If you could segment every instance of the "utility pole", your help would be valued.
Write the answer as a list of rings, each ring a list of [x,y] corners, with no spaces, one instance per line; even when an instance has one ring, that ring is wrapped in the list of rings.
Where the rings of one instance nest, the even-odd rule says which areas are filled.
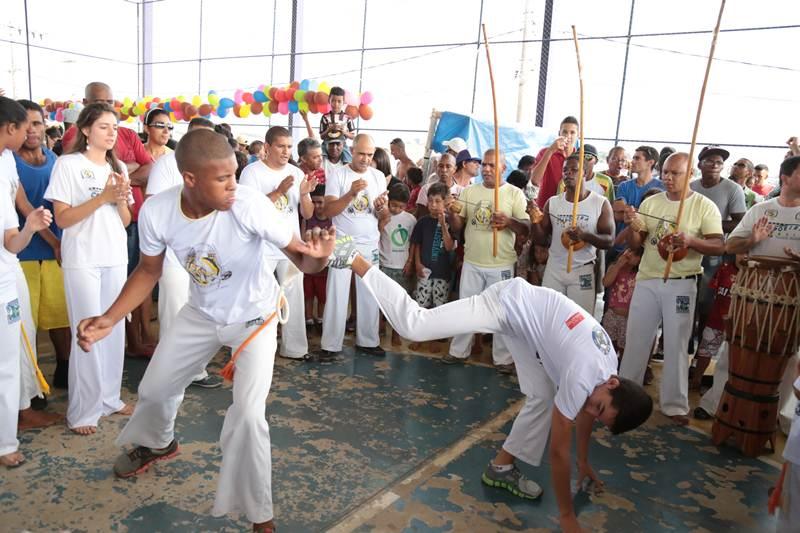
[[[17,72],[23,72],[23,69],[16,66],[14,44],[20,44],[29,47],[30,40],[34,39],[43,40],[44,33],[31,31],[29,35],[23,27],[7,24],[3,26],[10,41],[17,39],[22,39],[25,35],[25,43],[8,42],[10,57],[10,69],[6,71],[10,74],[10,80],[11,84],[10,91],[10,96],[16,98],[21,97],[17,90]]]

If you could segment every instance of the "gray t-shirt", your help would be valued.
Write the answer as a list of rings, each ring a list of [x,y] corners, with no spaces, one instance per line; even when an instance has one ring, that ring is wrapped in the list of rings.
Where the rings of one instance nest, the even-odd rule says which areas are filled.
[[[779,199],[775,198],[755,205],[750,209],[730,235],[730,238],[749,238],[752,233],[753,226],[764,216],[772,226],[770,237],[759,243],[749,251],[750,255],[779,257],[783,259],[787,258],[783,247],[788,247],[794,250],[800,250],[800,207],[784,207],[779,203]]]
[[[719,183],[713,187],[709,188],[705,188],[702,184],[702,180],[698,179],[690,183],[690,188],[713,201],[717,206],[720,212],[722,221],[726,221],[731,220],[731,214],[735,214],[739,213],[743,214],[747,211],[744,193],[741,186],[730,180],[721,178]]]

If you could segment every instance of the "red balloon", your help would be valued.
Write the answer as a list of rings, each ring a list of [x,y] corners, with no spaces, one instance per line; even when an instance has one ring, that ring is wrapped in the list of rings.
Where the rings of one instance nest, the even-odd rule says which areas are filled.
[[[291,101],[294,99],[294,95],[297,90],[296,88],[291,88],[286,91],[286,101]]]
[[[271,113],[274,114],[278,113],[279,109],[279,104],[277,100],[272,100],[268,103],[268,107]]]
[[[252,93],[246,92],[242,94],[242,100],[247,103],[251,104],[255,101],[253,96]]]
[[[311,103],[315,101],[315,92],[313,91],[307,91],[304,96],[305,101],[310,104]]]
[[[290,85],[290,87],[294,89],[298,89],[300,86],[300,82],[298,81],[293,81]]]
[[[190,119],[199,113],[197,108],[190,104],[186,107],[184,111],[184,115],[185,117]]]
[[[173,111],[177,109],[181,109],[182,108],[182,104],[180,101],[175,98],[173,98],[170,102],[170,106]]]
[[[240,117],[240,113],[241,105],[239,104],[235,104],[233,108],[233,112],[236,117]]]
[[[316,103],[314,102],[310,102],[309,105],[309,112],[313,114],[314,114],[318,113],[318,109]]]
[[[327,104],[328,102],[328,95],[322,92],[317,92],[315,95],[315,102],[318,106],[320,105]]]
[[[274,100],[277,98],[276,95],[278,89],[275,87],[270,87],[268,94],[268,96],[270,100]]]
[[[202,104],[198,109],[199,114],[204,116],[212,114],[213,108],[210,104]]]
[[[160,103],[161,101],[162,100],[158,97],[154,97],[152,100],[153,102]]]
[[[331,109],[330,110],[330,105],[326,102],[326,103],[317,105],[318,111],[319,113],[323,114],[327,114]]]
[[[355,106],[349,105],[345,107],[345,114],[352,119],[354,119],[358,118],[359,114],[359,108]]]
[[[369,105],[363,104],[359,106],[359,114],[362,119],[366,120],[370,120],[373,115],[373,111],[372,109]]]
[[[277,89],[275,93],[275,98],[273,99],[278,102],[287,101],[286,95],[286,91],[285,91],[281,89]]]
[[[254,114],[260,114],[263,110],[263,104],[260,102],[253,102],[251,105],[251,112]]]

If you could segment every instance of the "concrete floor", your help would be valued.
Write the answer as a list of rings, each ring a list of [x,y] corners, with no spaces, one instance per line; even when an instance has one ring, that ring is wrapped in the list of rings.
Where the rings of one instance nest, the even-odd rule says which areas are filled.
[[[481,485],[480,472],[503,440],[522,401],[514,378],[498,374],[489,366],[486,352],[467,366],[443,366],[427,351],[411,354],[404,343],[382,360],[347,352],[341,361],[320,366],[279,359],[266,413],[271,428],[276,521],[281,532],[340,531],[549,531],[557,528],[557,508],[549,484],[549,466],[521,468],[546,489],[542,499],[532,503]],[[126,419],[117,416],[103,420],[95,437],[80,437],[69,433],[63,425],[21,433],[22,450],[28,457],[27,464],[0,476],[0,531],[246,531],[248,526],[240,516],[214,520],[210,515],[220,458],[216,442],[230,397],[229,389],[188,389],[176,426],[182,454],[131,480],[115,480],[110,468],[119,451],[112,443]],[[574,502],[585,527],[600,531],[766,531],[774,529],[773,518],[766,514],[767,491],[779,474],[772,457],[748,460],[732,448],[711,446],[704,425],[677,429],[656,413],[644,428],[618,438],[600,430],[591,451],[593,466],[606,481],[607,491],[597,497],[579,493]],[[141,360],[126,360],[124,398],[135,399],[135,389],[147,363]],[[40,337],[42,366],[49,377],[53,363],[45,337]],[[64,412],[66,395],[59,390],[51,399],[51,410]],[[211,365],[218,369],[223,362],[220,356]]]

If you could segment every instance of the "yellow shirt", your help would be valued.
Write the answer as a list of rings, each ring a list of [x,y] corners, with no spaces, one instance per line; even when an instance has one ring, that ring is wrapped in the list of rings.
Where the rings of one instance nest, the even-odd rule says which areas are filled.
[[[679,201],[672,201],[667,198],[666,193],[662,192],[646,199],[639,208],[640,213],[653,216],[640,216],[646,226],[647,235],[644,241],[644,253],[640,263],[637,280],[656,279],[663,277],[667,262],[658,253],[657,244],[660,239],[672,231],[679,207]],[[686,198],[679,230],[692,237],[701,238],[705,235],[723,235],[721,217],[716,205],[708,198],[698,193],[693,193]],[[702,254],[690,248],[686,257],[680,261],[673,261],[670,272],[670,278],[678,278],[702,273]],[[672,222],[668,223],[652,217],[658,217]]]
[[[493,232],[490,224],[494,201],[494,189],[488,188],[481,184],[475,184],[463,190],[459,198],[462,203],[462,208],[459,215],[465,219],[465,261],[477,266],[486,268],[507,267],[516,263],[517,257],[514,247],[515,235],[509,227],[498,233],[498,257],[493,257]],[[527,204],[523,191],[515,186],[504,183],[499,190],[499,210],[514,218],[527,219],[526,208]]]

